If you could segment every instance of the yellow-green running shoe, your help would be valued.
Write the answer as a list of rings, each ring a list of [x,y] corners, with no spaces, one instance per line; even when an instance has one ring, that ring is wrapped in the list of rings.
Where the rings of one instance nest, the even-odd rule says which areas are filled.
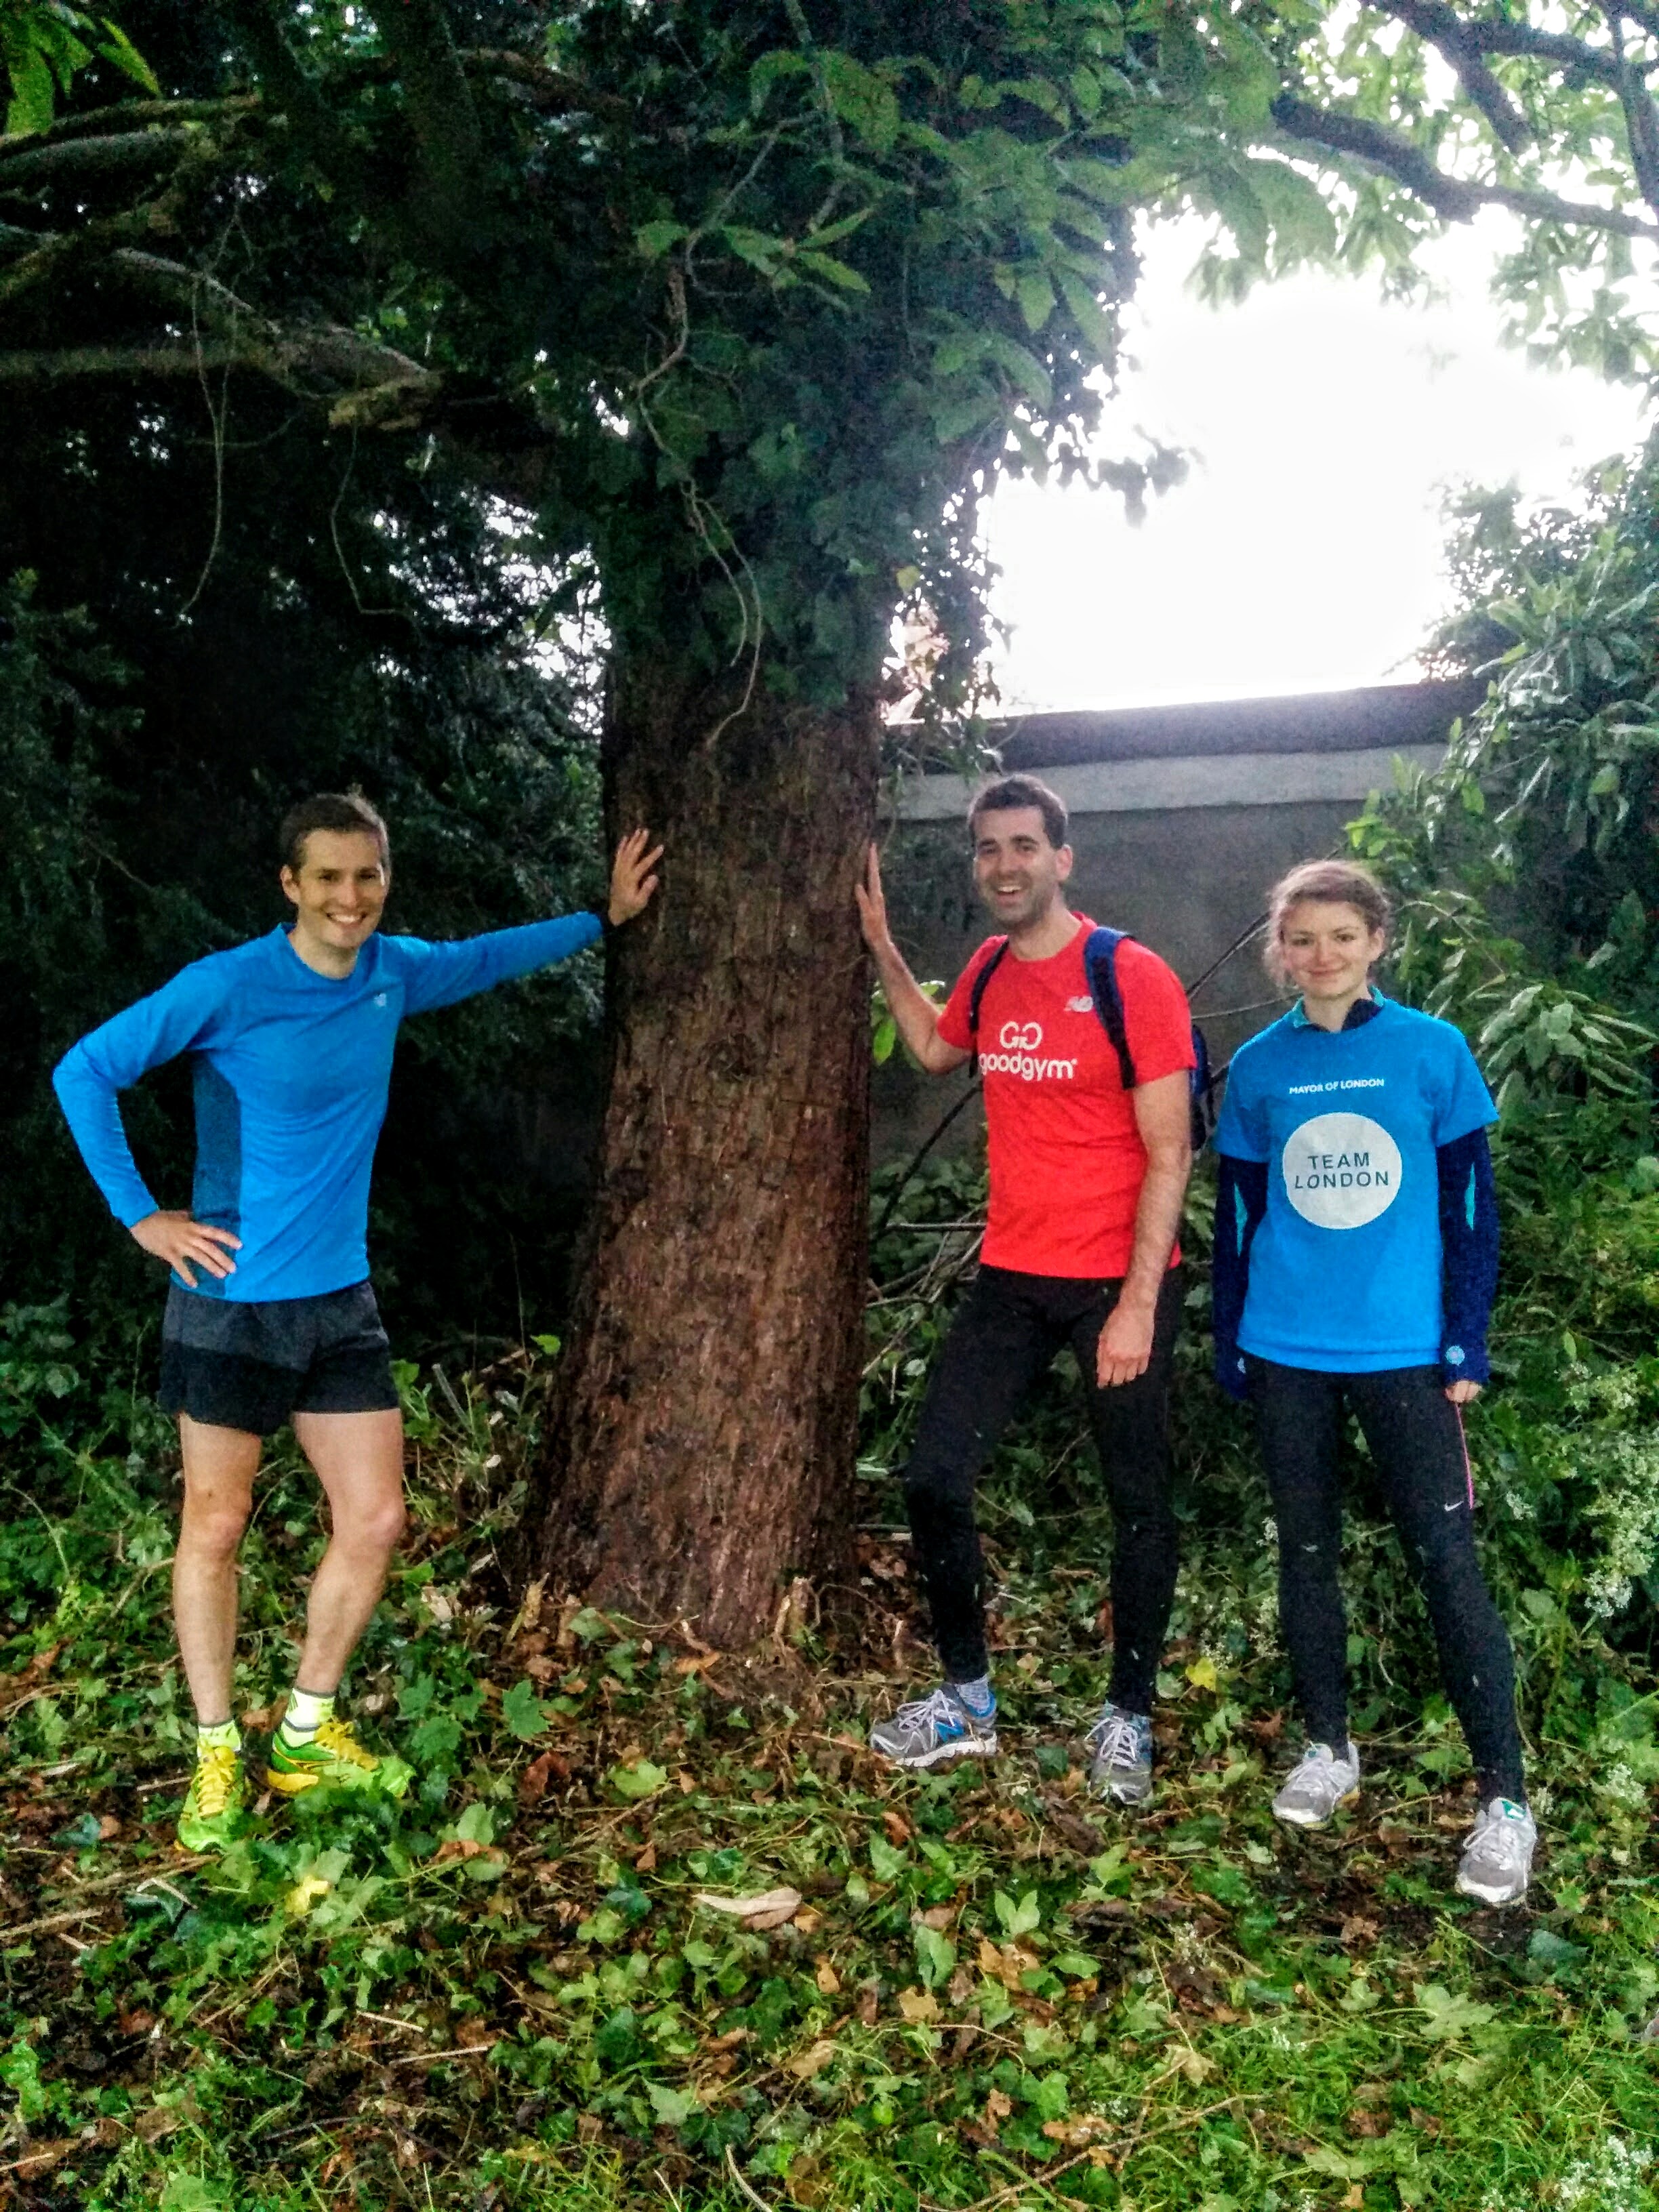
[[[334,1716],[325,1719],[307,1741],[289,1743],[280,1726],[272,1741],[265,1779],[269,1788],[291,1797],[320,1786],[374,1790],[401,1798],[413,1776],[413,1769],[399,1758],[377,1758],[360,1744],[345,1721]]]
[[[229,1745],[213,1745],[200,1749],[177,1825],[177,1840],[185,1850],[198,1850],[225,1847],[240,1831],[246,1794],[246,1781],[238,1752]]]

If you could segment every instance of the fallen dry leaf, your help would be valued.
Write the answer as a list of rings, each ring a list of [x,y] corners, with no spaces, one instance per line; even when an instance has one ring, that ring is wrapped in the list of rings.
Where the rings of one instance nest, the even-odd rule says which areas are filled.
[[[1366,1916],[1356,1914],[1345,1917],[1340,1926],[1340,1939],[1343,1944],[1375,1942],[1379,1932],[1378,1923]]]
[[[787,1924],[799,1911],[802,1903],[801,1893],[793,1888],[782,1887],[750,1897],[723,1897],[701,1891],[695,1893],[694,1901],[699,1906],[738,1918],[750,1930],[764,1930]]]
[[[836,2055],[836,2046],[832,2039],[822,2039],[816,2042],[805,2051],[785,2062],[784,2070],[798,2080],[811,2080],[823,2071]]]
[[[876,2025],[879,2013],[879,1998],[878,1986],[872,1983],[861,1987],[854,2008],[854,2015],[861,2025],[870,2027]]]
[[[910,1842],[914,1838],[914,1830],[907,1820],[896,1808],[889,1807],[883,1810],[882,1823],[890,1842],[896,1847]]]
[[[798,1931],[804,1935],[811,1935],[822,1923],[824,1915],[811,1906],[804,1907],[795,1914],[793,1924]]]
[[[475,2016],[470,2016],[458,2024],[455,2033],[455,2040],[458,2047],[471,2048],[495,2040],[494,2033],[483,2021]]]
[[[982,2118],[982,2125],[989,2135],[994,2138],[998,2132],[1000,2122],[1011,2115],[1013,2108],[1012,2099],[1003,2092],[994,2088],[988,2094]]]
[[[1173,2065],[1187,2080],[1194,2084],[1200,2084],[1216,2070],[1216,2063],[1190,2046],[1185,2046],[1174,2056]]]
[[[817,1966],[815,1975],[815,1985],[819,1992],[825,1995],[836,1995],[841,1991],[842,1984],[832,1965],[827,1960],[821,1960]]]
[[[899,2009],[905,2020],[914,2024],[932,2023],[939,2019],[940,2009],[937,1999],[933,1994],[915,1987],[901,1992],[897,2000]]]
[[[705,2050],[714,2051],[725,2051],[734,2048],[750,2039],[751,2032],[747,2027],[734,2028],[709,2040],[702,2046]]]
[[[1099,2115],[1080,2115],[1044,2123],[1042,2131],[1045,2137],[1072,2148],[1081,2148],[1112,2134],[1114,2124]]]
[[[956,1917],[956,1907],[942,1904],[913,1915],[913,1921],[933,1930],[944,1931],[952,1925]]]
[[[657,1865],[657,1852],[653,1843],[648,1843],[634,1861],[634,1869],[636,1873],[647,1873],[654,1870]]]

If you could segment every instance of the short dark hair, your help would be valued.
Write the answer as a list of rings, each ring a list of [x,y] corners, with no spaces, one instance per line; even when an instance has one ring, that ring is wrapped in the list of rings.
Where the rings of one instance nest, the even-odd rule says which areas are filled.
[[[994,780],[979,787],[970,804],[968,818],[970,836],[975,834],[978,817],[986,811],[1034,808],[1041,812],[1048,842],[1056,850],[1066,844],[1068,829],[1067,808],[1056,793],[1036,778],[1024,775],[1013,775]]]
[[[283,865],[296,875],[304,864],[306,842],[313,831],[369,834],[377,840],[382,867],[390,870],[389,834],[382,816],[360,792],[318,793],[297,803],[283,817],[277,836]]]

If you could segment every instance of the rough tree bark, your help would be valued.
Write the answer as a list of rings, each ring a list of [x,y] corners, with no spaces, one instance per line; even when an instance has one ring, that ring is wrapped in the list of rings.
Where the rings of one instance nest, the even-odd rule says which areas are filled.
[[[869,973],[856,924],[852,888],[874,819],[878,726],[873,702],[836,711],[785,706],[757,685],[751,705],[714,730],[738,702],[726,687],[695,688],[664,662],[618,672],[605,740],[607,817],[613,832],[643,821],[667,843],[662,890],[647,915],[609,943],[612,1070],[595,1213],[589,1228],[556,1413],[538,1474],[530,1532],[532,1571],[644,1621],[689,1623],[710,1644],[746,1641],[769,1624],[782,1577],[834,1577],[850,1548],[866,1237]]]

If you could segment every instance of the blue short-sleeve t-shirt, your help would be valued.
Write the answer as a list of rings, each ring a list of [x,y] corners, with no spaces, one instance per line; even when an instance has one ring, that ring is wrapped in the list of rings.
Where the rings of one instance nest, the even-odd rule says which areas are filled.
[[[1449,1023],[1383,1000],[1375,1018],[1355,1028],[1329,1033],[1294,1012],[1252,1039],[1234,1056],[1216,1141],[1219,1152],[1268,1165],[1267,1210],[1251,1246],[1249,1285],[1237,1340],[1243,1351],[1276,1363],[1340,1373],[1438,1364],[1442,1352],[1442,1256],[1436,1151],[1498,1117],[1464,1036]]]

